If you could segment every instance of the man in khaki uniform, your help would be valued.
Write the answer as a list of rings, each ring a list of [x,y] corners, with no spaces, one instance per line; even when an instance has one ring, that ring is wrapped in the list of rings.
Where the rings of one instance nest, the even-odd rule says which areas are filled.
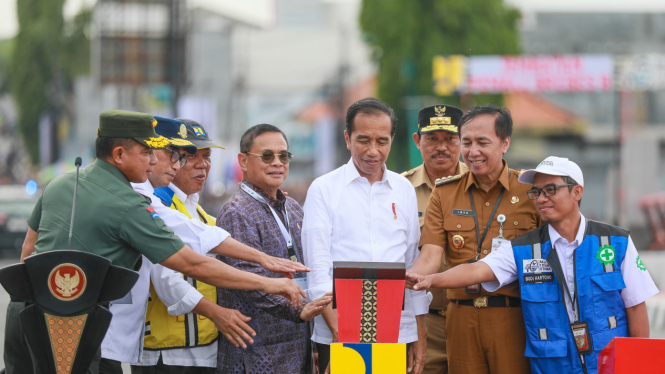
[[[517,182],[520,172],[509,169],[502,157],[509,148],[512,131],[512,119],[508,110],[488,104],[472,108],[461,119],[459,125],[464,161],[471,171],[460,176],[454,176],[438,180],[427,209],[420,243],[422,252],[409,271],[428,275],[438,270],[444,253],[449,268],[483,258],[504,241],[512,239],[540,226],[542,221],[534,206],[526,196],[529,186]],[[500,374],[530,373],[528,358],[524,357],[526,340],[518,284],[514,282],[489,294],[479,285],[447,290],[450,301],[447,311],[447,350],[450,373],[477,373]],[[408,281],[413,281],[411,274]]]
[[[421,231],[423,227],[426,208],[436,180],[451,176],[464,174],[469,169],[463,162],[459,161],[460,153],[460,139],[457,125],[464,112],[458,108],[447,105],[440,105],[427,107],[420,110],[418,116],[418,132],[413,134],[413,140],[421,153],[424,163],[402,174],[410,181],[415,188],[418,206],[418,212]],[[427,357],[423,374],[446,374],[448,370],[446,347],[446,309],[448,302],[445,290],[436,288],[428,290],[434,296],[429,307],[429,313],[425,318],[428,331],[427,346]],[[441,271],[445,271],[445,261],[441,261]]]

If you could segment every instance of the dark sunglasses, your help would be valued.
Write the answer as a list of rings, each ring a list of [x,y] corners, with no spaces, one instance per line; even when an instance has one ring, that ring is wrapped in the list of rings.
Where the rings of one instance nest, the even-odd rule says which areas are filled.
[[[538,199],[541,193],[546,197],[550,197],[556,194],[557,189],[561,187],[574,186],[574,184],[569,184],[555,185],[551,184],[553,185],[548,185],[540,189],[532,188],[531,190],[527,191],[527,195],[530,200],[534,200]]]
[[[293,155],[289,152],[280,152],[278,155],[271,151],[266,151],[265,153],[259,154],[247,152],[243,152],[249,155],[253,155],[261,157],[262,161],[266,164],[272,163],[277,156],[282,164],[287,164],[291,162]]]
[[[178,151],[168,148],[164,149],[171,152],[170,161],[173,163],[180,161],[180,166],[182,169],[187,162],[186,156],[184,155],[181,156]]]

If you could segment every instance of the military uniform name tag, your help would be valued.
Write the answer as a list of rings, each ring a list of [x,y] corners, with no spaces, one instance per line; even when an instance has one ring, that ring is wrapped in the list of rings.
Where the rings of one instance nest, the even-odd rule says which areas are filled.
[[[571,328],[577,349],[580,354],[587,354],[592,353],[593,349],[591,343],[591,338],[590,336],[587,322],[583,321],[579,321],[577,322],[571,323]]]
[[[474,216],[474,214],[472,210],[465,210],[457,209],[453,209],[452,213],[453,215],[462,216],[470,216],[468,217]]]
[[[553,274],[551,273],[545,273],[543,274],[524,274],[524,282],[527,283],[533,283],[552,282],[554,279]]]

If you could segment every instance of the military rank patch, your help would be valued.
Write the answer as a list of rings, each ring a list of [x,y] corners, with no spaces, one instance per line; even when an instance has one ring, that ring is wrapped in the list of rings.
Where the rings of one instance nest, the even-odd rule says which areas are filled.
[[[159,216],[155,211],[153,207],[150,206],[146,208],[147,210],[151,215],[153,219],[159,218]]]

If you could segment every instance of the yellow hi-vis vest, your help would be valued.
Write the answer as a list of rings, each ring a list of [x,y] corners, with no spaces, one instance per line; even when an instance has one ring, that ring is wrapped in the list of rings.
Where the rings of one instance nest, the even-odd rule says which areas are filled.
[[[144,350],[155,350],[192,347],[208,345],[216,341],[219,331],[211,320],[201,315],[190,313],[179,316],[173,316],[168,314],[167,308],[157,295],[151,282],[150,287],[150,296],[146,316],[146,324],[144,340]],[[207,299],[216,304],[217,300],[217,292],[215,287],[183,275],[184,279],[194,287]],[[177,210],[192,219],[190,214],[182,202],[174,195],[172,199],[171,208]],[[197,211],[201,220],[208,225],[215,226],[215,219],[197,205]]]

